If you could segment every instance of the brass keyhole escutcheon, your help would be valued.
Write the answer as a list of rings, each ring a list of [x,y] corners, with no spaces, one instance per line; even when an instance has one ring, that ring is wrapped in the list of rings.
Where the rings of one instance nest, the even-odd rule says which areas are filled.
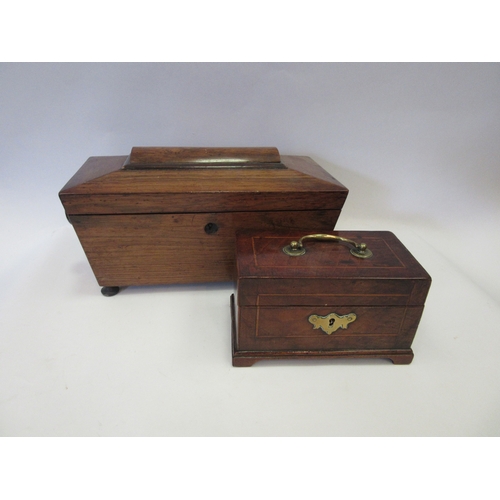
[[[308,316],[308,321],[313,325],[313,329],[320,329],[328,335],[330,335],[339,329],[347,329],[350,323],[354,322],[357,318],[357,315],[354,313],[350,313],[346,315],[339,315],[335,313],[332,313],[326,316],[312,315]]]

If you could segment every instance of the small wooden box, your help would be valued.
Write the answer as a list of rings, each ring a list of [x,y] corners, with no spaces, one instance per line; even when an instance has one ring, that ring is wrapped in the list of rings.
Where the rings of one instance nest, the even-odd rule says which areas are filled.
[[[238,235],[236,243],[237,259],[237,312],[232,296],[233,340],[233,366],[250,366],[258,360],[296,358],[389,358],[396,364],[408,364],[413,360],[412,342],[422,314],[431,279],[427,273],[397,238],[391,232],[335,232],[330,235],[315,235],[294,231],[286,234],[256,233]],[[291,246],[292,239],[299,243]]]
[[[58,194],[68,217],[76,232],[103,293],[112,295],[122,286],[229,281],[234,279],[234,233],[239,229],[274,230],[288,228],[330,231],[334,228],[347,195],[349,191],[311,159],[303,156],[280,156],[277,148],[133,148],[130,156],[91,157]]]

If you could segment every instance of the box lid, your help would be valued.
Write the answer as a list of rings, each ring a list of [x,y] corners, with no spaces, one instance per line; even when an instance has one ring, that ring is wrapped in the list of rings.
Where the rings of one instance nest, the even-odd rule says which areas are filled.
[[[290,231],[286,233],[239,233],[236,239],[236,249],[238,288],[238,306],[345,305],[423,305],[432,279],[429,275],[393,233],[385,231],[335,231],[328,235],[309,235]],[[305,253],[295,256],[290,246],[291,241],[300,242]],[[367,245],[366,251],[361,244]]]
[[[60,191],[59,195],[67,214],[185,213],[243,211],[342,209],[348,189],[331,176],[310,158],[303,156],[281,156],[276,148],[132,148],[130,156],[111,156],[91,157]]]

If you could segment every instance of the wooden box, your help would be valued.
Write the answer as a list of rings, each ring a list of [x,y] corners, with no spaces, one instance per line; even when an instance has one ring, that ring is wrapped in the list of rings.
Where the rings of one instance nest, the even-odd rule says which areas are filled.
[[[412,342],[424,308],[424,304],[431,282],[429,275],[396,237],[391,232],[335,232],[329,235],[315,234],[293,231],[286,234],[258,233],[238,235],[236,244],[237,258],[237,311],[232,296],[233,338],[233,366],[250,366],[258,360],[293,358],[389,358],[396,364],[408,364],[413,360]]]
[[[303,156],[281,156],[276,148],[133,148],[129,156],[90,157],[59,194],[68,218],[75,230],[98,282],[103,288],[103,295],[113,295],[123,286],[228,281],[234,279],[234,233],[239,229],[275,230],[289,228],[331,231],[334,227],[349,191],[311,159]]]

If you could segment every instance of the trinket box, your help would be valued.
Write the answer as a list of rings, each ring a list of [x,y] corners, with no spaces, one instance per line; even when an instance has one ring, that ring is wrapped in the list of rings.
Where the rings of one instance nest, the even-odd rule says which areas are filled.
[[[240,229],[271,230],[293,229],[330,231],[334,228],[349,190],[306,156],[281,156],[276,148],[133,148],[129,156],[91,156],[59,193],[68,219],[74,228],[103,294],[112,296],[123,286],[231,281],[234,277],[235,264],[234,257],[235,231]]]
[[[233,366],[250,366],[257,361],[266,359],[387,358],[397,364],[409,364],[413,358],[412,343],[424,308],[424,304],[431,282],[430,276],[396,237],[393,233],[375,231],[335,232],[331,234],[312,234],[302,231],[291,231],[284,233],[243,233],[237,235],[236,246],[237,274],[237,305],[231,296]]]

